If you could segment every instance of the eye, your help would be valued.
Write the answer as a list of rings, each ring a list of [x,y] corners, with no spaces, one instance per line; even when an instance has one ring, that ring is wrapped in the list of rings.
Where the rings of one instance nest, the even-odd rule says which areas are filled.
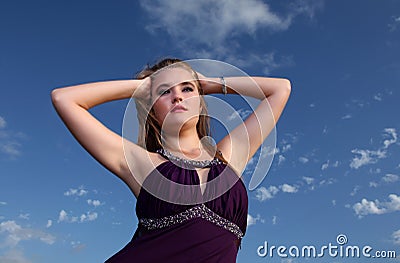
[[[164,95],[169,93],[171,91],[168,89],[164,90],[160,90],[159,93],[160,96]]]
[[[185,86],[183,89],[183,91],[191,92],[195,90],[190,86]]]

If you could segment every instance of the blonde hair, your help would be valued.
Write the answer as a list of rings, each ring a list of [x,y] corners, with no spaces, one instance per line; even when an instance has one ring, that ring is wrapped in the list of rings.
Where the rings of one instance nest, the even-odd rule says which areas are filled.
[[[138,145],[151,152],[155,152],[157,150],[162,148],[161,133],[161,128],[156,119],[153,107],[148,109],[149,102],[138,99],[135,100],[138,120],[139,122]],[[188,70],[192,75],[196,86],[200,95],[200,102],[201,110],[198,122],[197,121],[196,127],[197,133],[200,139],[206,136],[210,136],[210,123],[208,115],[206,103],[203,97],[204,93],[199,81],[196,71],[192,69],[190,65],[178,59],[168,58],[160,61],[152,66],[147,65],[145,68],[136,75],[136,79],[143,79],[150,76],[152,79],[153,74],[161,69],[168,67],[179,67]],[[205,144],[206,148],[213,147],[210,142]]]

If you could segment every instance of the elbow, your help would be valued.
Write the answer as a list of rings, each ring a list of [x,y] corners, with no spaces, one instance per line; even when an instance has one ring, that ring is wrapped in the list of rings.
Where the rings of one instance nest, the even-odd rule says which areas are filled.
[[[54,105],[55,105],[61,101],[62,99],[61,93],[62,93],[60,88],[58,88],[53,90],[52,89],[50,96],[51,94],[51,100],[53,104]]]
[[[68,93],[66,93],[64,88],[57,88],[51,91],[51,100],[54,107],[56,108],[63,104],[68,103],[71,101],[69,95],[68,97]]]
[[[282,86],[284,90],[287,94],[289,96],[291,92],[291,81],[288,79],[282,79],[283,83]]]

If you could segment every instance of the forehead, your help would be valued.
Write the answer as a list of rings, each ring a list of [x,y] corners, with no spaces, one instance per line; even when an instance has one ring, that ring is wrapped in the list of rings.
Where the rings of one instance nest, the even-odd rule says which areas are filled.
[[[193,81],[194,79],[191,72],[187,69],[179,67],[169,67],[171,68],[166,68],[161,70],[161,71],[155,73],[152,77],[153,87],[156,88],[160,85],[165,84],[166,84],[170,87],[171,87],[180,83],[188,81]]]

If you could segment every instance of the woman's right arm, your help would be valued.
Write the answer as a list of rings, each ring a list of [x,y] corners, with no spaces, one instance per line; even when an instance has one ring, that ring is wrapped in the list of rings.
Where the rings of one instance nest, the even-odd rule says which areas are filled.
[[[145,80],[122,80],[91,83],[54,89],[51,94],[52,102],[58,114],[72,134],[83,147],[99,162],[105,167],[124,181],[131,189],[136,196],[138,195],[142,181],[136,181],[149,169],[144,165],[143,167],[144,158],[148,156],[146,150],[139,146],[124,139],[119,135],[106,127],[91,114],[88,110],[96,105],[115,100],[130,98],[135,91]],[[130,160],[135,168],[135,179],[132,175],[125,158],[124,149],[124,145],[127,152],[134,153]],[[143,165],[135,165],[135,163],[140,163]]]

